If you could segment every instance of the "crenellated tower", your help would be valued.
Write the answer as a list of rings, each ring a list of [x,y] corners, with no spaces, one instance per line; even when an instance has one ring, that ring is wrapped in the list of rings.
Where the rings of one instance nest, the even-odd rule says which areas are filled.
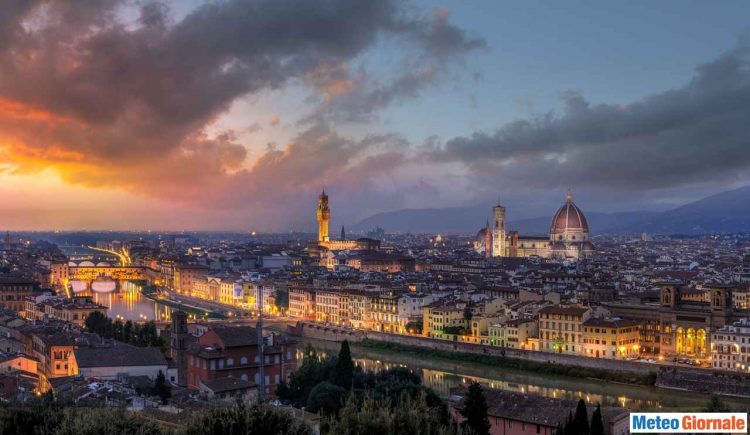
[[[318,242],[330,242],[329,231],[330,211],[328,203],[328,197],[324,189],[318,198],[317,220],[318,222]]]

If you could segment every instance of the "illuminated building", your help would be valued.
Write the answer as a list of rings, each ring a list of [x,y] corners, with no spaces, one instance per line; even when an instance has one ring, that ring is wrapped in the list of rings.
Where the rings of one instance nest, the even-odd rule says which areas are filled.
[[[506,243],[505,218],[505,208],[500,205],[496,205],[493,209],[493,218],[492,241],[492,256],[497,257],[508,256],[506,252]]]
[[[317,220],[318,222],[318,242],[330,242],[329,231],[330,211],[328,203],[328,197],[324,189],[318,198]]]
[[[584,356],[611,359],[617,359],[630,357],[639,355],[640,351],[639,330],[639,326],[637,322],[631,320],[590,318],[583,323],[583,347],[582,352]]]
[[[11,276],[0,276],[0,305],[11,310],[21,313],[25,310],[25,301],[26,297],[33,296],[39,294],[38,283],[33,280],[21,277]]]
[[[575,306],[561,306],[557,305],[544,307],[539,310],[539,328],[540,350],[547,352],[571,354],[580,354],[583,343],[583,325],[591,316],[592,312],[590,308]]]
[[[341,240],[331,240],[329,236],[329,227],[331,214],[329,206],[328,195],[323,191],[318,198],[318,206],[316,215],[318,224],[318,236],[317,241],[308,243],[307,250],[309,256],[320,258],[322,266],[332,269],[338,264],[347,264],[347,262],[335,259],[333,253],[339,251],[377,251],[380,247],[380,241],[368,238],[360,238],[356,240],[346,240],[346,236],[343,226],[341,233]],[[367,263],[367,268],[375,270],[392,269],[396,268],[389,264],[384,266],[381,261],[368,261],[373,258],[369,257],[362,263]],[[356,266],[360,263],[355,259],[352,267],[360,269]]]
[[[493,206],[493,223],[490,237],[487,228],[479,231],[475,240],[475,249],[479,252],[491,252],[493,257],[525,257],[536,256],[544,258],[554,257],[573,258],[584,257],[593,253],[594,248],[589,239],[589,229],[587,221],[583,213],[573,202],[572,194],[568,192],[565,202],[553,216],[548,236],[522,236],[516,231],[506,231],[505,223],[506,219],[506,208],[500,205]]]
[[[709,302],[699,301],[689,301],[682,298],[682,293],[685,288],[684,283],[678,280],[668,280],[658,283],[660,290],[660,301],[656,303],[635,303],[615,302],[602,304],[614,316],[634,320],[640,323],[640,345],[643,352],[667,355],[683,355],[697,357],[707,357],[710,353],[710,345],[711,331],[731,324],[735,321],[749,314],[747,310],[739,310],[733,307],[732,298],[733,286],[722,284],[705,284],[710,297]]]
[[[742,320],[732,325],[728,325],[718,329],[711,335],[711,355],[712,367],[733,371],[750,372],[750,322],[747,318]]]

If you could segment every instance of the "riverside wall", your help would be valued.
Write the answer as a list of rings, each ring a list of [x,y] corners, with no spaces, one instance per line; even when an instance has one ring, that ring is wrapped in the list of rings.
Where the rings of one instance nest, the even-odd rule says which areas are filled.
[[[290,326],[287,331],[293,335],[331,341],[341,341],[345,339],[354,343],[369,339],[383,342],[448,351],[499,356],[529,361],[604,370],[642,375],[658,372],[668,367],[633,361],[584,357],[572,355],[496,347],[416,336],[385,333],[379,332],[355,330],[349,328],[318,324],[311,322],[299,322],[294,326]],[[678,367],[678,372],[697,373],[706,373],[708,370],[689,367]],[[674,370],[670,365],[669,370]]]
[[[738,397],[750,397],[750,377],[739,373],[680,366],[650,364],[633,361],[604,359],[535,351],[503,348],[466,343],[462,343],[425,337],[356,330],[348,328],[307,322],[298,322],[296,326],[289,326],[287,332],[292,335],[323,340],[339,342],[345,340],[355,343],[368,339],[388,343],[447,351],[505,357],[528,361],[602,370],[643,376],[652,373],[657,373],[655,386],[665,388],[692,391]]]

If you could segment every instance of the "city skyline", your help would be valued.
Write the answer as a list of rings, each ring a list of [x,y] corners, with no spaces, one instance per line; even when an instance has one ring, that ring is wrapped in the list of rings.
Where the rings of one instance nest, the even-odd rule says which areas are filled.
[[[586,6],[573,11],[561,5],[444,2],[441,6],[425,2],[258,2],[252,12],[240,1],[146,3],[113,0],[73,5],[64,1],[8,2],[0,6],[0,192],[6,200],[0,214],[4,230],[83,229],[313,231],[315,198],[323,185],[331,195],[334,228],[377,213],[405,208],[491,206],[499,195],[517,218],[550,215],[570,186],[586,211],[665,210],[719,192],[750,184],[750,149],[747,145],[750,89],[748,4],[730,1],[717,8],[699,2]]]

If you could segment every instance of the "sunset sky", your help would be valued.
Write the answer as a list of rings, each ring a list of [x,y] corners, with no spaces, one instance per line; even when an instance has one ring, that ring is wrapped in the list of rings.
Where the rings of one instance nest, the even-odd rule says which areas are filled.
[[[330,197],[334,228],[379,212],[407,208],[491,205],[500,197],[512,219],[552,214],[572,187],[578,204],[587,211],[661,210],[750,182],[750,1],[523,2],[485,1],[295,0],[151,1],[131,0],[1,0],[0,11],[0,230],[53,229],[253,230],[262,231],[313,230],[316,195],[324,186]]]

